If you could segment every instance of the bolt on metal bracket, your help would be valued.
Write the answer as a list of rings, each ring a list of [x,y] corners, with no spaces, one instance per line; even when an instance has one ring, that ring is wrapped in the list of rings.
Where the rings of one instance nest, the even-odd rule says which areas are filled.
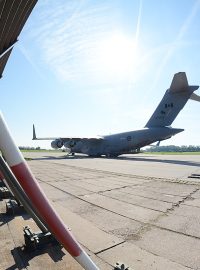
[[[114,270],[131,270],[129,267],[125,266],[125,264],[117,262],[115,267]]]

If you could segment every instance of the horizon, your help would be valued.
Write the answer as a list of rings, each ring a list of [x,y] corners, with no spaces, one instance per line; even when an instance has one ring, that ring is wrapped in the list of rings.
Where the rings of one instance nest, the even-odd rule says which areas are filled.
[[[144,0],[132,1],[69,1],[59,0],[55,2],[48,0],[37,3],[21,34],[8,62],[1,80],[2,92],[2,112],[17,144],[50,148],[50,141],[32,142],[32,123],[36,124],[37,137],[90,136],[123,132],[143,128],[159,103],[165,92],[169,88],[174,74],[181,71],[185,71],[190,85],[200,85],[199,67],[200,63],[199,47],[200,43],[199,31],[200,21],[200,1],[190,0],[161,2]],[[190,100],[174,121],[173,127],[186,129],[185,131],[161,143],[161,145],[199,145],[199,118],[200,106],[198,102]]]

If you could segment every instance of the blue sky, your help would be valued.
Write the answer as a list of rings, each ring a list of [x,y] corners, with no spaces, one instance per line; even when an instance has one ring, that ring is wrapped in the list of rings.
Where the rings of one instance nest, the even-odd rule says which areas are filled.
[[[200,1],[188,0],[95,0],[56,0],[39,0],[24,28],[9,60],[1,80],[1,109],[8,123],[17,144],[22,146],[38,146],[50,148],[50,142],[32,142],[32,123],[35,123],[38,136],[89,136],[109,134],[142,128],[146,123],[163,96],[165,91],[170,85],[174,73],[185,70],[190,84],[200,85]],[[194,101],[189,101],[171,126],[186,129],[180,134],[161,144],[192,145],[200,145],[200,104]]]

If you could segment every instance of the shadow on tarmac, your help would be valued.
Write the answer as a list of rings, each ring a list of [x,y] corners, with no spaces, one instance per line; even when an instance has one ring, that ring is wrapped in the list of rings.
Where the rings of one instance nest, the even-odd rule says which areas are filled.
[[[17,247],[10,251],[14,259],[15,263],[15,264],[4,270],[13,270],[18,269],[20,270],[28,268],[30,265],[30,263],[29,263],[34,257],[47,253],[54,262],[57,262],[62,260],[65,255],[66,254],[62,251],[62,247],[58,245],[49,245],[43,248],[43,249],[31,251],[32,250],[27,250],[24,246],[20,247]],[[44,260],[44,264],[45,266],[45,262]]]
[[[17,216],[19,216],[23,218],[24,220],[28,220],[30,219],[30,215],[28,214],[24,211],[24,213],[18,212],[20,213],[15,213],[11,214],[3,213],[0,214],[0,227],[6,224],[7,224]]]
[[[188,161],[179,160],[167,159],[161,159],[153,157],[147,156],[149,157],[142,156],[138,157],[134,157],[130,156],[132,157],[119,157],[114,159],[119,160],[135,161],[139,161],[156,163],[161,163],[172,164],[179,165],[190,166],[199,167],[200,169],[200,162]]]
[[[71,159],[69,160],[73,159],[71,160],[78,159],[94,159],[94,157],[85,156],[81,155],[80,156],[78,155],[71,156],[70,154],[70,156],[66,155],[57,157],[49,156],[45,156],[37,158],[31,158],[31,160],[60,160]]]
[[[133,161],[155,163],[162,163],[180,165],[189,166],[200,167],[200,162],[190,161],[179,160],[169,159],[163,159],[155,158],[155,156],[147,156],[149,157],[143,156],[121,156],[113,158],[111,157],[108,158],[103,156],[101,157],[92,157],[84,155],[77,155],[71,156],[65,155],[63,156],[56,157],[50,156],[45,156],[38,158],[34,158],[31,160],[63,160],[68,159],[66,160],[92,159],[100,158],[102,159],[106,159],[119,161],[120,160],[129,161]]]

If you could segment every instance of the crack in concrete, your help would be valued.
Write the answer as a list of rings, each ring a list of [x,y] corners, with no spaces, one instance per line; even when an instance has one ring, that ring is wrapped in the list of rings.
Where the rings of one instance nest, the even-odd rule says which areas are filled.
[[[111,249],[122,244],[126,242],[127,241],[123,241],[119,243],[118,243],[107,248],[101,250],[93,254],[97,255],[101,253]]]
[[[162,213],[154,219],[153,219],[148,223],[143,223],[143,225],[138,231],[138,232],[129,236],[124,240],[129,241],[133,240],[136,241],[142,238],[143,234],[149,231],[153,228],[158,228],[164,230],[175,232],[180,234],[187,235],[191,237],[199,239],[199,237],[196,237],[192,235],[185,234],[181,232],[176,231],[166,228],[161,227],[155,224],[157,222],[163,217],[168,215],[168,214],[172,212],[178,207],[186,201],[189,200],[193,200],[192,195],[194,195],[198,190],[199,192],[200,188],[197,188],[191,192],[186,196],[184,196],[182,200],[181,199],[178,203],[174,203],[171,208],[167,209],[168,210],[164,213]]]
[[[189,200],[193,200],[192,195],[194,195],[198,190],[199,192],[200,188],[196,188],[196,189],[189,193],[188,195],[183,197],[183,199],[176,203],[173,203],[172,207],[167,210],[166,214],[171,212],[173,211],[182,204],[186,201]]]

